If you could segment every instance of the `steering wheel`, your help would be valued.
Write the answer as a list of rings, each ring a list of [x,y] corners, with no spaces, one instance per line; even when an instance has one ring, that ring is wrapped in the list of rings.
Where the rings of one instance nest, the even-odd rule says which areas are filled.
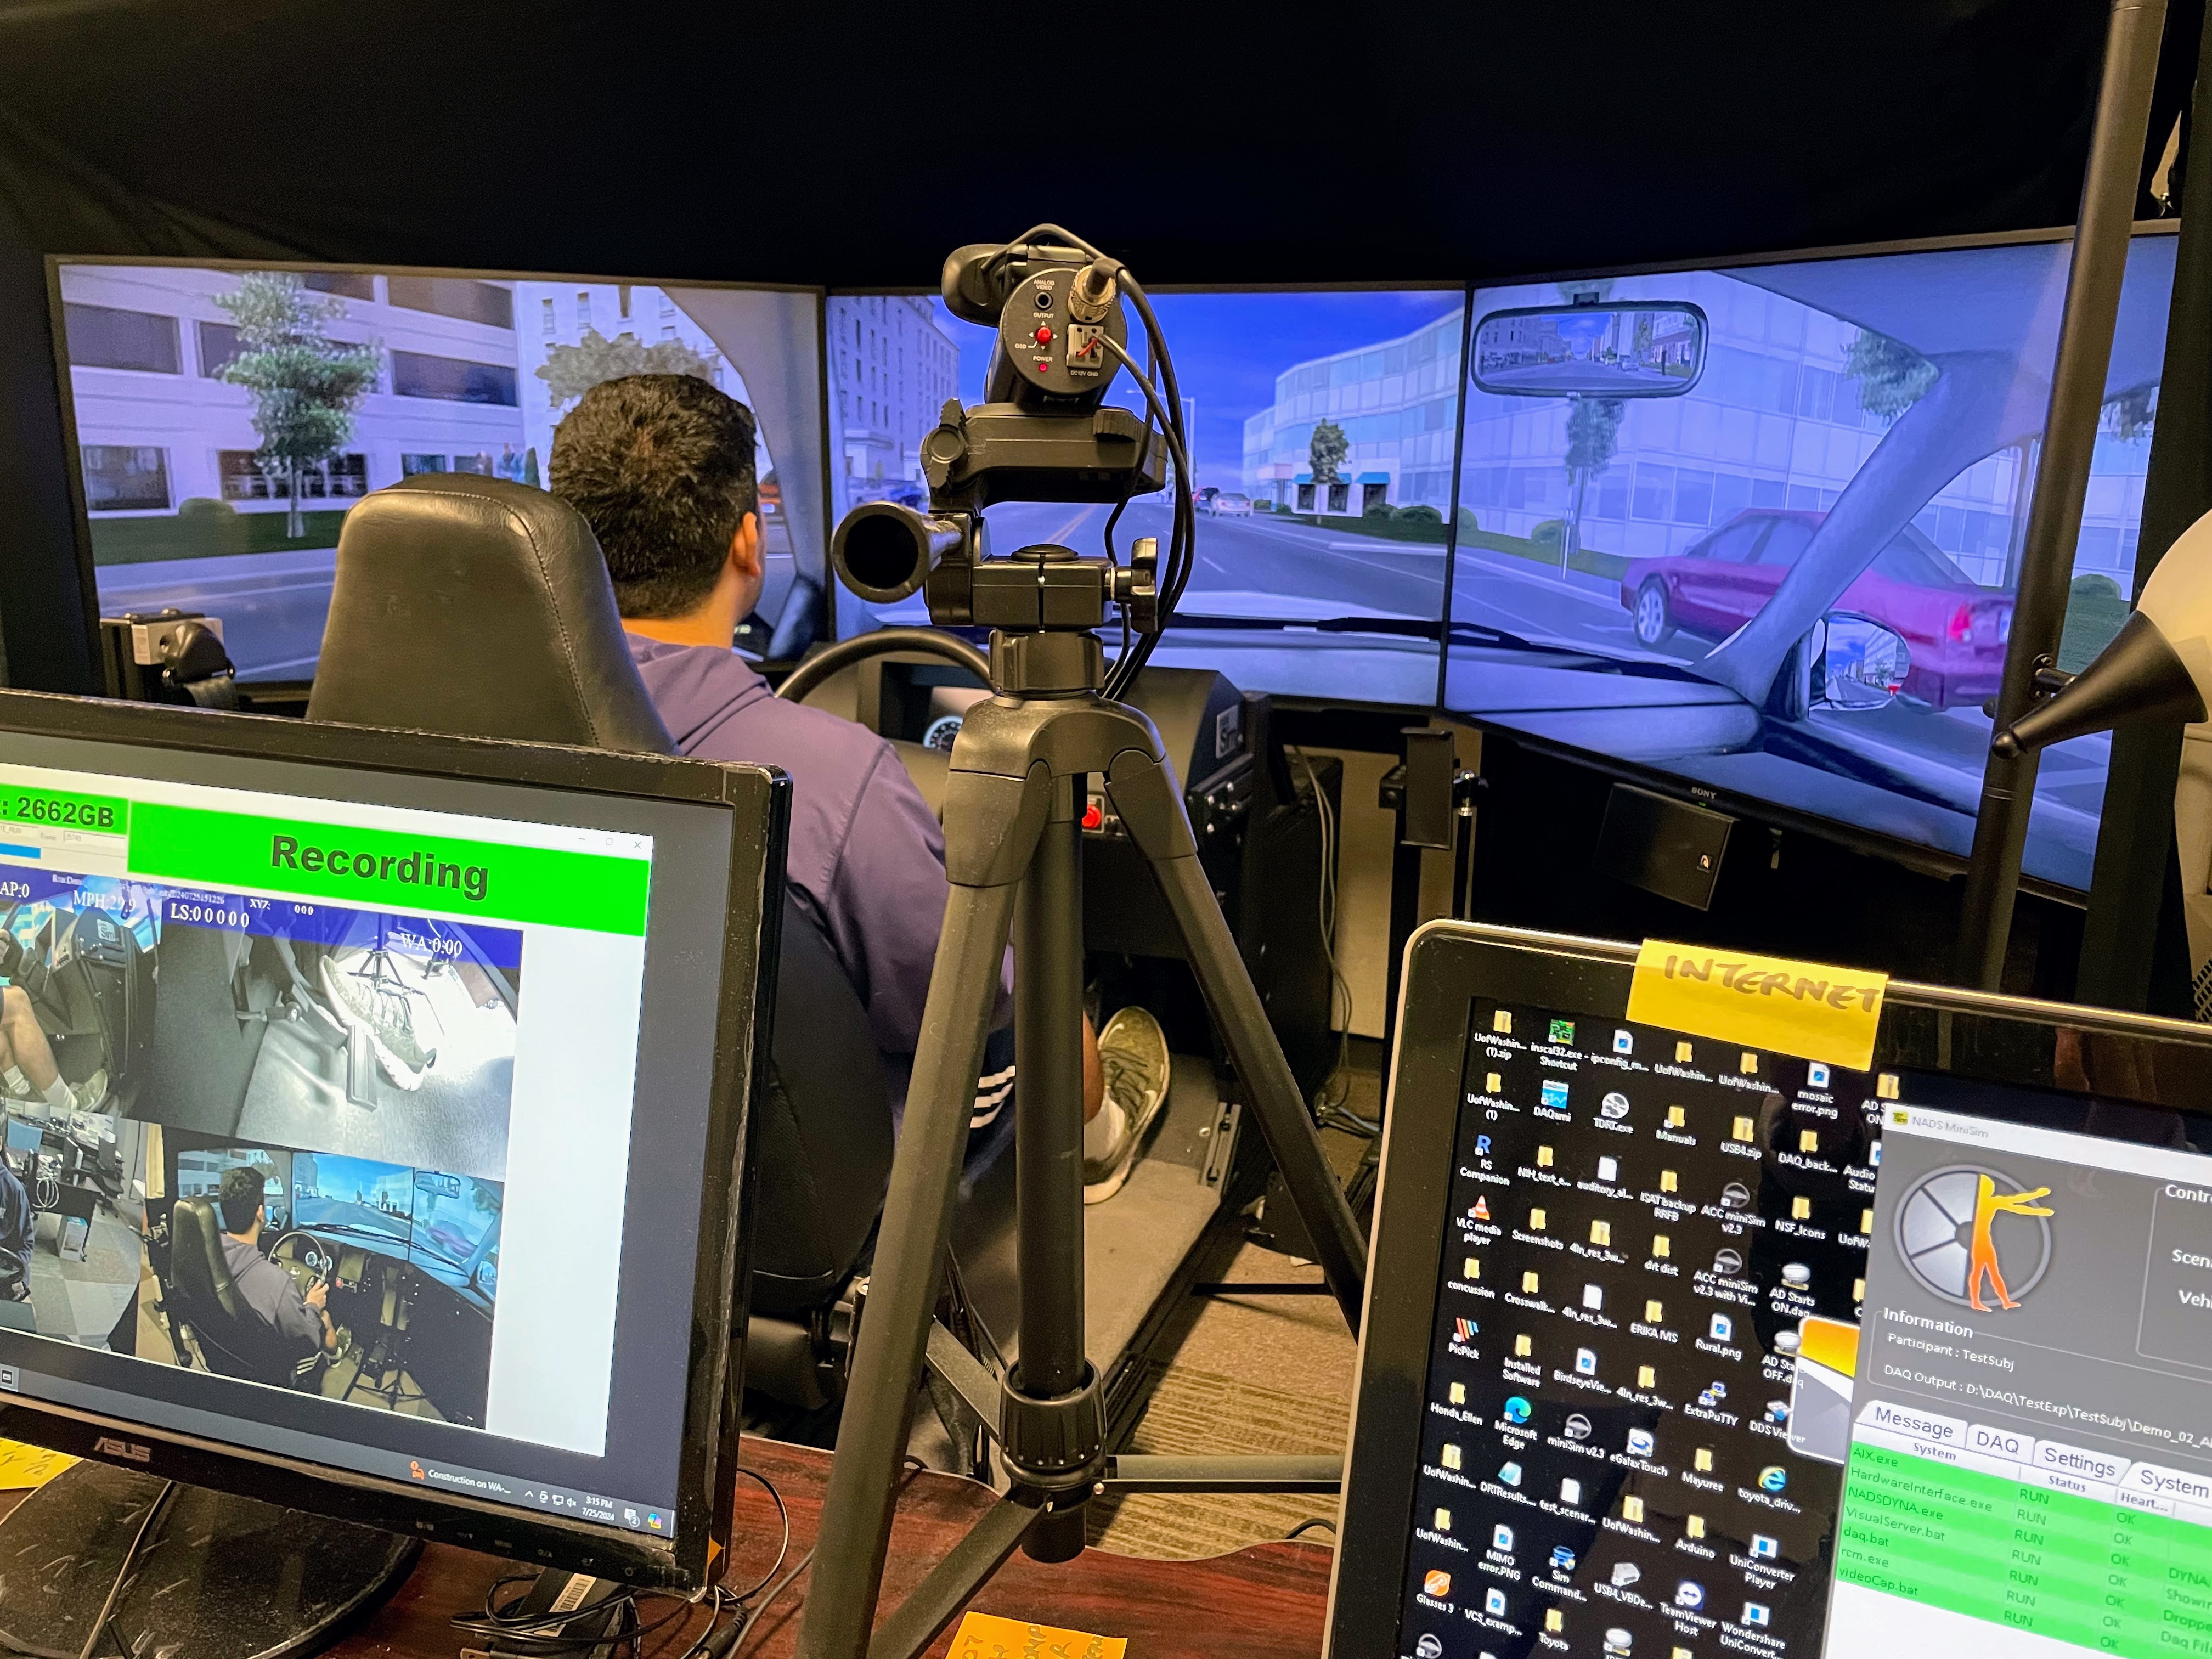
[[[991,683],[988,659],[977,647],[953,635],[927,628],[884,628],[836,642],[805,660],[782,682],[775,694],[781,699],[800,702],[830,678],[844,669],[873,657],[897,653],[920,653],[938,656],[967,670],[988,685]]]
[[[309,1275],[308,1283],[301,1285],[303,1291],[314,1282],[327,1280],[337,1264],[334,1249],[307,1231],[295,1229],[282,1234],[270,1246],[268,1258],[289,1272],[294,1266],[305,1269]],[[304,1251],[279,1261],[280,1252],[295,1241],[303,1242]]]

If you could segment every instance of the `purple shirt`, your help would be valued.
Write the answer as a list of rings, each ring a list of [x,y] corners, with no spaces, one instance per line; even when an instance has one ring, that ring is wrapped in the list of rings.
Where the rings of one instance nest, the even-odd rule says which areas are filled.
[[[793,781],[787,876],[823,928],[866,1009],[877,1045],[890,1062],[894,1091],[902,1095],[906,1064],[916,1045],[948,892],[941,827],[889,742],[851,720],[775,696],[762,676],[732,649],[662,643],[632,633],[627,640],[648,693],[682,753],[706,759],[775,764]],[[999,1017],[1010,1006],[1002,982]]]

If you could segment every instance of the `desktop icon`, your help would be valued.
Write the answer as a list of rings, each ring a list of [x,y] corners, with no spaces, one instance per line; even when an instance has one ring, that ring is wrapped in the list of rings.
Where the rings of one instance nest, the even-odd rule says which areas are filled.
[[[1444,1651],[1442,1641],[1432,1633],[1423,1633],[1415,1643],[1416,1659],[1442,1659]],[[1449,1574],[1431,1573],[1430,1578],[1443,1578],[1449,1583]],[[1433,1597],[1440,1596],[1444,1593],[1431,1589],[1425,1592]]]
[[[1612,1044],[1613,1053],[1625,1055],[1633,1054],[1633,1040],[1632,1033],[1625,1030],[1616,1030],[1613,1035]]]
[[[648,1510],[646,1515],[646,1523],[648,1528],[657,1532],[664,1529],[664,1519],[659,1511]]]
[[[1549,1562],[1551,1568],[1557,1572],[1571,1572],[1577,1564],[1577,1556],[1572,1549],[1563,1545],[1554,1547],[1551,1553]]]
[[[1627,1659],[1632,1651],[1632,1634],[1627,1628],[1617,1627],[1607,1627],[1603,1637],[1603,1650],[1606,1659]]]
[[[1747,1626],[1765,1627],[1770,1624],[1771,1617],[1770,1608],[1764,1604],[1747,1601],[1744,1604],[1741,1623]]]
[[[1595,1376],[1597,1370],[1597,1358],[1594,1351],[1587,1348],[1577,1348],[1573,1368],[1579,1376]]]
[[[1463,1382],[1453,1382],[1448,1385],[1448,1395],[1449,1403],[1455,1406],[1461,1406],[1467,1403],[1467,1394],[1466,1386]]]
[[[1653,1235],[1650,1253],[1654,1258],[1664,1259],[1671,1256],[1671,1240],[1669,1235],[1660,1233]]]
[[[1614,1564],[1611,1571],[1611,1583],[1616,1588],[1626,1588],[1637,1583],[1641,1577],[1640,1569],[1632,1562],[1619,1561]]]
[[[634,1528],[641,1523],[640,1513],[636,1509],[626,1507],[623,1511],[625,1523]]]
[[[1547,1144],[1540,1144],[1536,1150],[1535,1162],[1539,1168],[1548,1168],[1553,1165],[1555,1159],[1554,1148]]]
[[[1781,1466],[1768,1466],[1761,1469],[1759,1478],[1759,1484],[1761,1489],[1770,1493],[1780,1493],[1787,1488],[1788,1474]]]
[[[1476,1322],[1462,1317],[1457,1317],[1455,1321],[1456,1340],[1462,1344],[1471,1341],[1480,1330]]]
[[[1622,1498],[1621,1515],[1624,1521],[1640,1524],[1645,1518],[1645,1508],[1644,1500],[1640,1497],[1626,1496]]]
[[[1733,1340],[1733,1321],[1728,1314],[1716,1312],[1711,1316],[1710,1328],[1710,1339],[1717,1342],[1727,1342]]]
[[[1579,1413],[1571,1413],[1564,1426],[1563,1432],[1565,1438],[1579,1442],[1588,1439],[1593,1431],[1592,1423],[1587,1416]]]
[[[1692,1064],[1693,1058],[1693,1044],[1687,1041],[1677,1041],[1675,1047],[1675,1060],[1678,1064]]]
[[[1819,1148],[1819,1136],[1817,1131],[1810,1129],[1803,1129],[1799,1133],[1799,1152],[1808,1154],[1816,1153]]]
[[[1629,1455],[1648,1459],[1656,1454],[1656,1437],[1650,1430],[1636,1429],[1629,1431],[1626,1442],[1626,1450]]]
[[[1693,1468],[1700,1472],[1711,1472],[1714,1467],[1714,1455],[1711,1448],[1696,1448],[1693,1454]]]
[[[1504,1406],[1503,1414],[1509,1422],[1516,1425],[1523,1424],[1528,1421],[1533,1411],[1530,1402],[1522,1396],[1515,1395],[1508,1398]]]
[[[1686,1109],[1680,1105],[1669,1105],[1666,1115],[1666,1124],[1669,1128],[1679,1129],[1687,1127]]]
[[[1547,1211],[1542,1207],[1531,1207],[1528,1213],[1528,1224],[1530,1231],[1546,1231],[1547,1226]]]
[[[1705,1594],[1701,1585],[1695,1581],[1685,1580],[1679,1583],[1674,1597],[1674,1606],[1695,1611],[1704,1606]]]
[[[1507,1613],[1507,1597],[1503,1590],[1494,1588],[1486,1589],[1485,1599],[1485,1611],[1488,1615],[1503,1618]]]
[[[1504,1092],[1504,1080],[1501,1073],[1492,1072],[1486,1073],[1486,1086],[1485,1092],[1493,1097],[1500,1095]]]
[[[1779,1425],[1787,1424],[1790,1413],[1789,1401],[1776,1398],[1767,1402],[1765,1409],[1766,1420],[1770,1423]]]
[[[1811,1200],[1808,1195],[1794,1196],[1791,1201],[1791,1215],[1793,1219],[1803,1220],[1810,1218],[1812,1212]]]
[[[1513,1017],[1510,1011],[1500,1009],[1493,1012],[1492,1030],[1498,1034],[1510,1034],[1513,1029]]]
[[[1662,1170],[1660,1174],[1659,1187],[1662,1191],[1670,1193],[1679,1191],[1679,1174],[1674,1170]]]
[[[1582,1500],[1582,1486],[1578,1480],[1569,1478],[1562,1480],[1559,1491],[1559,1502],[1569,1506],[1578,1506]]]
[[[1626,1116],[1630,1109],[1630,1102],[1625,1094],[1615,1091],[1606,1094],[1601,1099],[1601,1110],[1602,1116],[1608,1120],[1616,1121]]]
[[[1477,1139],[1476,1153],[1479,1158],[1486,1158],[1490,1156],[1492,1146],[1492,1137],[1487,1134],[1480,1134]]]
[[[1717,1379],[1700,1391],[1697,1397],[1698,1405],[1708,1409],[1717,1408],[1725,1401],[1728,1392],[1725,1383]]]
[[[1868,1164],[1869,1167],[1879,1168],[1881,1164],[1882,1143],[1881,1139],[1875,1139],[1869,1143],[1868,1153]]]
[[[1829,1067],[1824,1063],[1815,1061],[1808,1064],[1807,1081],[1808,1088],[1825,1089],[1829,1086],[1830,1078]]]
[[[1647,1390],[1656,1388],[1656,1368],[1650,1365],[1638,1366],[1637,1383],[1638,1389]]]
[[[1516,1462],[1509,1462],[1501,1466],[1498,1479],[1505,1485],[1517,1488],[1522,1483],[1523,1474],[1522,1467]]]
[[[1778,1558],[1778,1540],[1771,1535],[1753,1534],[1750,1540],[1750,1554],[1755,1559],[1771,1559]]]
[[[1538,1292],[1540,1282],[1539,1274],[1534,1271],[1524,1271],[1522,1282],[1522,1289],[1524,1294],[1534,1295]]]
[[[2049,1187],[2032,1188],[2000,1170],[1954,1165],[1923,1176],[1899,1200],[1896,1225],[1899,1240],[1924,1238],[1942,1243],[1905,1256],[1905,1267],[1923,1286],[1946,1301],[1985,1313],[2014,1310],[2044,1277],[2052,1254],[2051,1206],[2040,1201],[2051,1195]],[[1862,1231],[1872,1231],[1870,1211]]]
[[[1493,1527],[1492,1549],[1510,1554],[1515,1546],[1515,1534],[1511,1527],[1501,1523]]]
[[[1899,1087],[1899,1079],[1897,1074],[1884,1073],[1878,1075],[1876,1080],[1876,1094],[1878,1098],[1893,1100],[1900,1098]]]
[[[1601,1219],[1592,1221],[1590,1224],[1589,1241],[1593,1246],[1611,1247],[1611,1233],[1609,1222]]]
[[[1472,1212],[1472,1219],[1478,1221],[1487,1221],[1491,1219],[1491,1213],[1486,1202],[1486,1197],[1479,1194]]]
[[[1462,1270],[1463,1277],[1469,1280],[1479,1280],[1481,1276],[1481,1263],[1480,1258],[1473,1256],[1463,1257]]]
[[[1598,1158],[1596,1168],[1596,1179],[1602,1183],[1611,1184],[1617,1182],[1619,1171],[1618,1158],[1607,1156]]]
[[[1794,1290],[1803,1290],[1810,1285],[1813,1272],[1808,1264],[1794,1261],[1784,1264],[1780,1275],[1784,1285]]]
[[[1705,1536],[1705,1522],[1703,1516],[1694,1513],[1685,1516],[1685,1532],[1686,1536],[1692,1539],[1701,1539]]]
[[[1541,1105],[1548,1109],[1561,1109],[1568,1106],[1569,1089],[1565,1082],[1554,1079],[1546,1079],[1540,1084],[1540,1098]]]
[[[1722,1277],[1733,1278],[1741,1275],[1743,1267],[1743,1258],[1739,1252],[1732,1249],[1723,1248],[1717,1252],[1714,1259],[1712,1273]]]
[[[1463,1460],[1462,1449],[1457,1443],[1445,1443],[1440,1449],[1439,1462],[1442,1467],[1455,1471],[1462,1468]]]
[[[1425,1576],[1424,1592],[1432,1598],[1442,1599],[1449,1596],[1453,1579],[1449,1572],[1442,1570],[1430,1570]]]
[[[1604,1298],[1602,1287],[1595,1283],[1586,1283],[1583,1290],[1581,1299],[1582,1306],[1588,1310],[1595,1311],[1602,1310]]]
[[[1732,1209],[1747,1208],[1752,1201],[1751,1193],[1743,1182],[1729,1182],[1723,1188],[1720,1200],[1723,1207]]]
[[[1663,1304],[1656,1298],[1647,1300],[1644,1306],[1644,1322],[1655,1325],[1662,1324],[1664,1318]]]
[[[1746,1075],[1755,1075],[1759,1071],[1759,1056],[1755,1051],[1741,1051],[1741,1072]]]
[[[1548,1031],[1549,1041],[1554,1044],[1566,1044],[1574,1042],[1575,1027],[1573,1022],[1561,1019],[1553,1019],[1549,1022]]]
[[[1516,1334],[1514,1346],[1515,1356],[1521,1358],[1527,1358],[1531,1356],[1533,1350],[1532,1338],[1527,1334]]]
[[[1732,1121],[1731,1139],[1740,1142],[1751,1142],[1755,1137],[1755,1119],[1747,1115],[1737,1115]]]
[[[1440,1533],[1450,1533],[1453,1526],[1453,1517],[1451,1510],[1448,1508],[1439,1507],[1434,1510],[1432,1519],[1433,1529]]]
[[[1557,1633],[1564,1629],[1564,1612],[1559,1608],[1555,1607],[1546,1610],[1544,1628],[1549,1632]]]

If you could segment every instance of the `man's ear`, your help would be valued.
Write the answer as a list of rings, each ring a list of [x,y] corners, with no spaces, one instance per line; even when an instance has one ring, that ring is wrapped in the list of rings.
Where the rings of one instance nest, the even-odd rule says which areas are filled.
[[[764,557],[763,543],[757,515],[750,512],[744,514],[731,544],[729,556],[731,562],[743,576],[757,579],[764,575]]]

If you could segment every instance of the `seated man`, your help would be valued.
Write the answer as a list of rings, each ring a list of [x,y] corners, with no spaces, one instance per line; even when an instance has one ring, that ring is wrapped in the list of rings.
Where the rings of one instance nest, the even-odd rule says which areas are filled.
[[[269,1170],[260,1166],[235,1166],[223,1171],[216,1200],[223,1231],[222,1243],[226,1266],[240,1297],[254,1314],[280,1335],[299,1345],[299,1358],[339,1352],[343,1343],[326,1311],[327,1284],[319,1282],[303,1293],[289,1273],[269,1260],[258,1248]]]
[[[48,1039],[37,1021],[28,994],[21,987],[0,979],[0,1079],[4,1079],[7,1092],[19,1097],[42,1097],[56,1110],[97,1112],[106,1099],[108,1078],[105,1068],[97,1071],[82,1084],[72,1087],[62,1079]]]
[[[874,1037],[895,1079],[904,1079],[916,1043],[947,896],[942,831],[887,741],[828,712],[781,700],[732,647],[735,629],[757,605],[765,574],[755,470],[756,422],[747,408],[697,377],[644,374],[593,386],[555,432],[550,486],[590,522],[606,559],[634,658],[663,720],[685,755],[779,765],[794,781],[787,878],[823,929],[867,1012]],[[1109,1197],[1125,1181],[1139,1143],[1166,1097],[1169,1052],[1158,1024],[1141,1010],[1123,1010],[1098,1042],[1085,1023],[1085,1201]],[[974,1121],[989,1121],[1012,1092],[1012,1043],[1001,1031],[988,1050]],[[1007,1019],[1009,995],[1001,992],[998,1024]]]

